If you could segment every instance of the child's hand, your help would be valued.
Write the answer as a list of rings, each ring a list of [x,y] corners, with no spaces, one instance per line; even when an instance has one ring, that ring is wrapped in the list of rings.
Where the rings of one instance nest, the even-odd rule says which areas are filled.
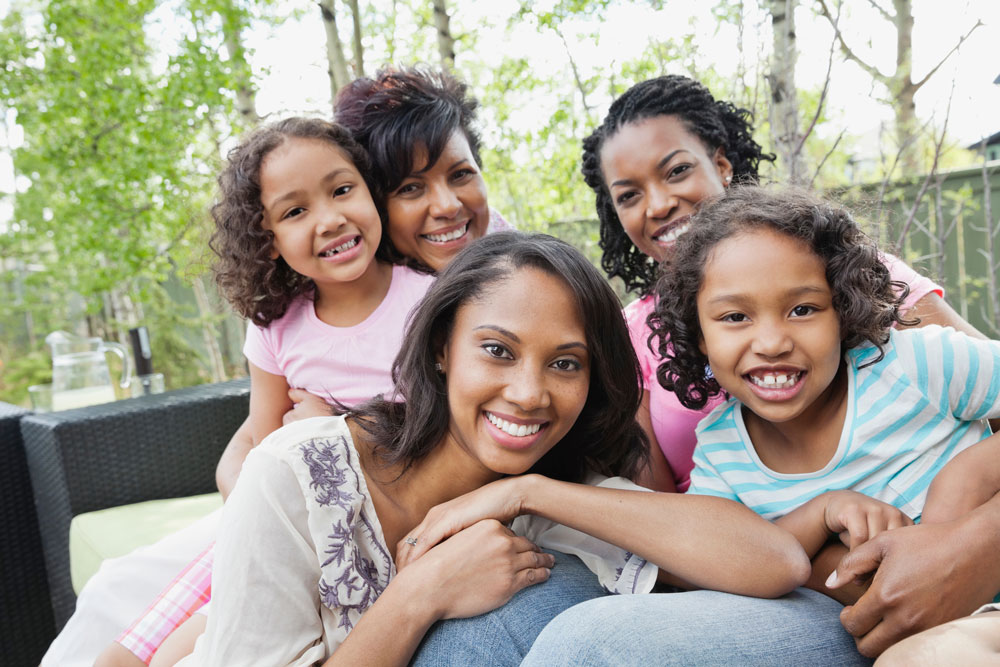
[[[834,534],[839,534],[842,542],[852,550],[882,532],[903,526],[912,525],[913,521],[898,509],[891,505],[856,492],[843,490],[824,493],[827,500],[824,516],[827,529]]]
[[[492,519],[506,524],[521,514],[523,505],[521,495],[517,489],[522,477],[511,477],[491,483],[430,509],[422,522],[414,528],[397,544],[396,559],[397,570],[401,570],[439,543],[462,530],[485,519]]]
[[[285,425],[303,419],[319,416],[329,416],[332,414],[330,405],[320,398],[303,389],[291,388],[288,392],[288,397],[293,403],[293,408],[284,414],[282,420],[282,424]]]

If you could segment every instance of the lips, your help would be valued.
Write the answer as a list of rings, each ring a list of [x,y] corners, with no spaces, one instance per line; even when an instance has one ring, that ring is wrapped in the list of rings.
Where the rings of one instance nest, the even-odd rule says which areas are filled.
[[[652,237],[655,242],[664,245],[669,245],[674,243],[684,234],[690,229],[690,216],[685,215],[662,227],[657,230]]]
[[[803,378],[807,375],[807,371],[791,368],[759,368],[750,371],[742,376],[752,392],[760,399],[771,402],[787,401],[795,398],[804,386]]]
[[[319,253],[319,257],[332,257],[352,249],[358,245],[363,238],[359,235],[352,235],[346,240],[338,239]]]
[[[529,424],[512,422],[502,418],[486,410],[485,414],[487,419],[495,426],[509,435],[517,437],[523,437],[536,434],[543,426],[543,423],[531,423]]]
[[[445,243],[456,240],[463,237],[467,234],[469,225],[471,221],[466,222],[441,232],[420,235],[422,238],[433,243]]]

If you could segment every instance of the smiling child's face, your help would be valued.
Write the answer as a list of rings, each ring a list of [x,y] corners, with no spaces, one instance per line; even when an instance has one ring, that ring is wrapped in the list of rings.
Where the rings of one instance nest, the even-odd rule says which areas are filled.
[[[835,390],[834,380],[842,364],[840,323],[833,305],[833,293],[827,281],[825,264],[806,243],[765,227],[737,233],[717,244],[710,252],[703,271],[704,278],[696,299],[702,338],[700,348],[708,358],[713,375],[723,389],[741,401],[751,412],[767,422],[778,423],[809,420]]]

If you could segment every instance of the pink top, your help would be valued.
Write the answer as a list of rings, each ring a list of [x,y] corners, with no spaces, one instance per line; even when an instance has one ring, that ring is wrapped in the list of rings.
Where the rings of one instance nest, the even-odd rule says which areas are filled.
[[[699,421],[717,405],[726,399],[721,395],[711,398],[701,411],[690,410],[681,405],[675,394],[663,388],[657,381],[656,371],[661,359],[647,344],[651,331],[646,324],[646,319],[655,307],[655,297],[651,295],[632,301],[624,310],[632,341],[641,366],[644,388],[650,392],[650,415],[654,434],[673,472],[678,492],[685,492],[690,484],[690,473],[693,467],[692,457],[696,441],[695,428]],[[932,291],[943,297],[943,288],[915,271],[901,260],[886,253],[883,258],[893,280],[909,284],[910,291],[901,308],[904,314],[921,299]]]
[[[247,359],[265,372],[286,377],[290,387],[304,389],[329,401],[335,398],[350,407],[379,394],[392,392],[391,365],[401,346],[407,317],[433,281],[435,277],[398,265],[393,267],[391,283],[385,298],[366,320],[352,327],[334,327],[323,322],[316,316],[311,295],[307,295],[295,300],[283,317],[264,328],[250,323],[243,351]]]

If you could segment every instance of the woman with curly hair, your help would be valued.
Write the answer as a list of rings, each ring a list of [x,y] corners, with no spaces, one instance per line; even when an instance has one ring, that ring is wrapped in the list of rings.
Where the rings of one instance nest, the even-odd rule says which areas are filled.
[[[602,252],[602,266],[610,278],[618,277],[640,297],[626,308],[632,339],[643,368],[645,401],[637,416],[651,440],[651,466],[641,482],[657,490],[685,492],[690,482],[695,425],[716,402],[699,411],[688,410],[655,380],[660,359],[649,345],[650,332],[645,321],[656,305],[652,291],[659,265],[670,255],[676,242],[690,229],[691,218],[703,201],[721,194],[732,184],[756,184],[760,162],[773,160],[753,139],[752,114],[725,101],[715,99],[704,85],[685,76],[667,75],[638,83],[613,102],[603,123],[583,142],[582,173],[595,194]],[[943,289],[888,254],[885,261],[894,279],[910,287],[900,310],[915,322],[949,325],[971,333],[975,330],[942,300]]]

